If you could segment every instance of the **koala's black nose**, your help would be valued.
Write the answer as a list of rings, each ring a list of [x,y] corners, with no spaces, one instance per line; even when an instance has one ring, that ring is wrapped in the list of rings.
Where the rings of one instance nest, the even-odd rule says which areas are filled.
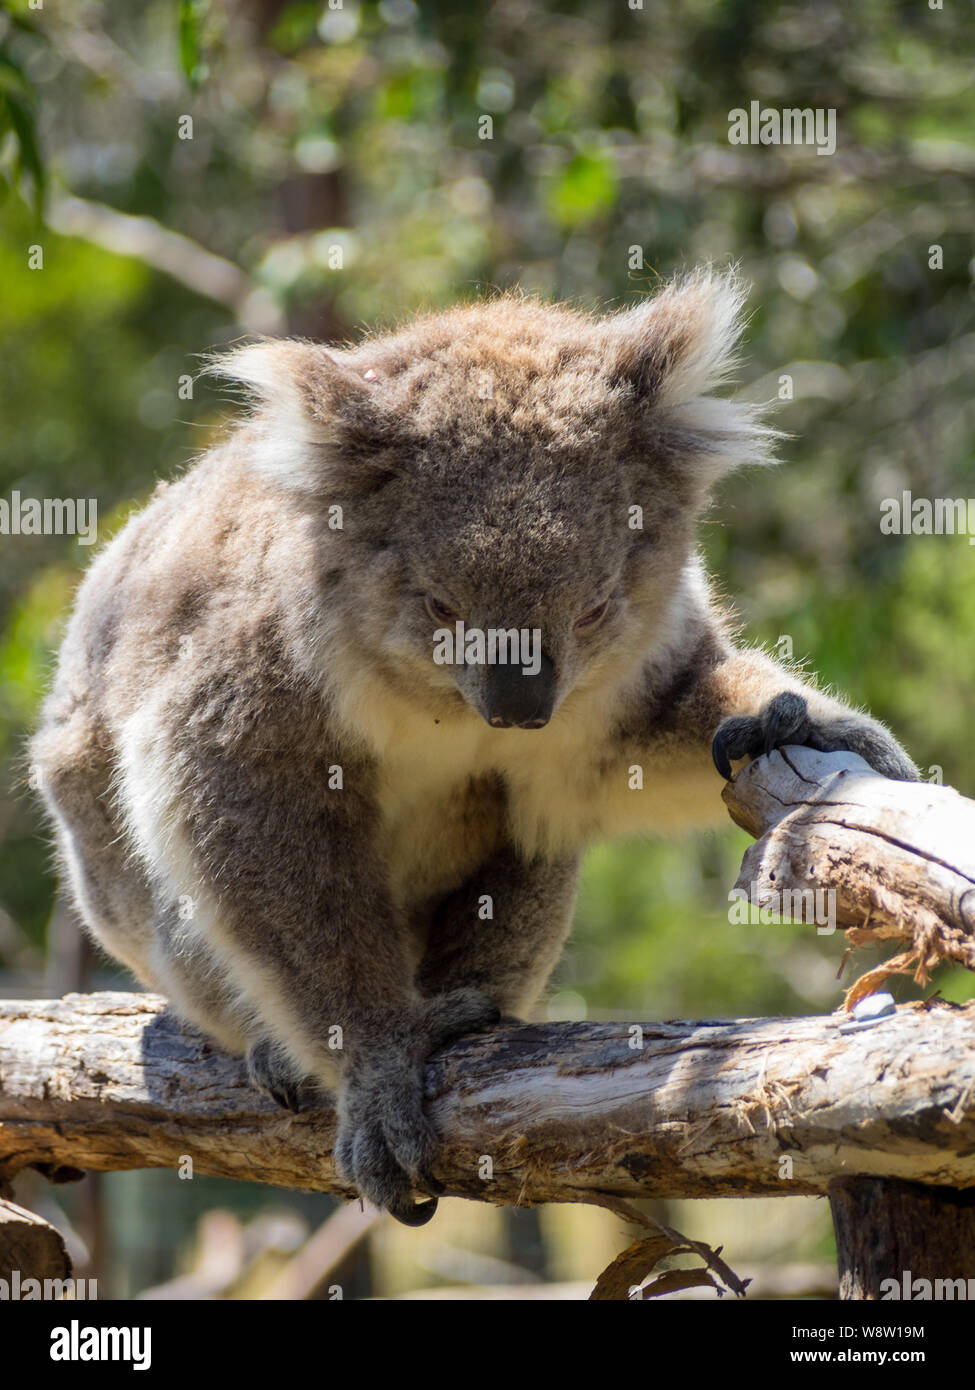
[[[536,729],[546,726],[553,711],[556,684],[554,664],[543,652],[540,658],[538,673],[524,673],[522,666],[502,664],[487,666],[484,691],[484,713],[488,723],[495,728],[518,727],[528,729]]]

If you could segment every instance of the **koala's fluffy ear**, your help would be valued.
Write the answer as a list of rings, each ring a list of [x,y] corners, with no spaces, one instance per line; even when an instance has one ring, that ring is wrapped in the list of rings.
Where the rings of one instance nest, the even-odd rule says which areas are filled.
[[[204,371],[245,386],[257,400],[253,417],[254,465],[285,488],[316,494],[340,489],[369,490],[390,473],[390,447],[402,431],[402,425],[382,406],[369,375],[346,364],[318,344],[299,340],[268,340],[211,357]]]
[[[704,485],[710,485],[725,473],[744,463],[770,463],[777,432],[760,424],[760,408],[712,396],[711,391],[725,383],[737,365],[745,292],[735,274],[704,270],[670,283],[656,296],[606,319],[611,385],[628,389],[636,401],[653,410],[653,421],[669,451],[679,454]]]

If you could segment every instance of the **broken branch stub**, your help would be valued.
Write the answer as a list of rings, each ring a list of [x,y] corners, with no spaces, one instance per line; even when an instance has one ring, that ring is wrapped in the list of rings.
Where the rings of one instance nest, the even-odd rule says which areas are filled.
[[[944,959],[975,970],[975,803],[947,786],[894,781],[878,775],[855,753],[823,753],[811,748],[791,746],[750,762],[722,792],[733,820],[757,839],[745,854],[736,885],[754,904],[809,921],[813,912],[797,908],[815,903],[814,894],[828,892],[837,924],[846,928],[850,946],[859,947],[887,940],[903,943],[903,950],[881,966],[863,975],[846,994],[847,1008],[880,986],[889,975],[914,970],[916,981],[926,983],[930,970]]]

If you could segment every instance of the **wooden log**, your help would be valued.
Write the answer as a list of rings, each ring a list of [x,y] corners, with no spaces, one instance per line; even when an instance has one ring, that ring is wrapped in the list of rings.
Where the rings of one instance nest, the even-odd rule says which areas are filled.
[[[749,763],[725,789],[724,798],[734,820],[758,838],[745,855],[736,887],[758,905],[791,917],[845,926],[852,947],[890,940],[899,943],[902,950],[858,979],[846,995],[848,1009],[894,974],[913,970],[916,981],[926,983],[931,969],[944,959],[975,969],[975,804],[952,789],[926,783],[900,783],[881,778],[856,755],[790,747]],[[932,1298],[937,1281],[963,1280],[975,1289],[975,1192],[954,1190],[964,1184],[938,1188],[884,1176],[863,1176],[868,1170],[861,1164],[858,1172],[835,1178],[828,1187],[837,1243],[840,1299],[909,1298],[916,1279]]]
[[[15,1297],[41,1298],[41,1292],[28,1289],[28,1281],[37,1280],[41,1286],[46,1281],[60,1282],[71,1278],[72,1266],[62,1235],[45,1220],[8,1200],[0,1199],[0,1280],[4,1281],[7,1298],[13,1285]]]
[[[951,788],[925,783],[903,783],[882,778],[858,756],[791,746],[748,764],[722,792],[732,818],[757,839],[746,853],[736,887],[759,906],[789,913],[798,892],[814,910],[826,901],[854,948],[888,940],[901,944],[902,950],[881,966],[861,977],[847,994],[847,1007],[878,988],[891,974],[912,971],[921,984],[943,959],[975,969],[975,803]]]
[[[863,1031],[840,1032],[845,1014],[795,1019],[653,1023],[570,1023],[507,1028],[454,1043],[429,1061],[426,1076],[429,1112],[445,1145],[437,1174],[451,1193],[505,1204],[597,1200],[600,1195],[680,1197],[823,1194],[838,1175],[867,1174],[955,1188],[975,1187],[975,1005],[907,1005]],[[232,1177],[284,1187],[349,1193],[331,1165],[336,1119],[328,1107],[292,1117],[251,1089],[243,1065],[176,1019],[157,995],[103,993],[46,1001],[0,1002],[0,1178],[30,1164],[103,1170],[157,1167]]]

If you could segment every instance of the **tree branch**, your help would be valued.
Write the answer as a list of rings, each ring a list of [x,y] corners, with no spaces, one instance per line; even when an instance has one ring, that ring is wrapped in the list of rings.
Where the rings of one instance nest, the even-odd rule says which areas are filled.
[[[233,263],[207,250],[191,239],[164,226],[151,217],[126,214],[104,204],[64,194],[50,196],[46,220],[58,235],[78,237],[115,254],[136,258],[153,269],[169,276],[193,292],[216,302],[231,310],[247,331],[259,334],[280,332],[284,322],[282,314],[268,294],[259,290],[244,271]]]
[[[438,1174],[451,1193],[507,1204],[598,1200],[600,1195],[687,1197],[824,1193],[835,1176],[864,1173],[957,1188],[975,1185],[975,1005],[908,1005],[864,1031],[840,1033],[843,1016],[722,1022],[548,1024],[513,1028],[459,1041],[435,1056],[426,1067],[429,1111],[445,1142]],[[108,1170],[177,1166],[189,1156],[196,1172],[351,1195],[332,1169],[335,1116],[328,1108],[290,1117],[250,1088],[243,1065],[176,1020],[157,996],[105,992],[50,1001],[0,1002],[0,1177],[30,1165]]]
[[[905,945],[901,953],[857,981],[847,995],[847,1006],[878,988],[890,974],[914,970],[917,981],[926,983],[929,971],[945,959],[975,970],[975,804],[952,789],[927,783],[896,782],[877,775],[860,757],[849,753],[822,753],[810,748],[790,747],[748,764],[722,793],[733,819],[758,840],[745,854],[736,887],[758,906],[788,913],[797,902],[783,894],[805,894],[810,909],[828,903],[855,948],[892,939]]]

